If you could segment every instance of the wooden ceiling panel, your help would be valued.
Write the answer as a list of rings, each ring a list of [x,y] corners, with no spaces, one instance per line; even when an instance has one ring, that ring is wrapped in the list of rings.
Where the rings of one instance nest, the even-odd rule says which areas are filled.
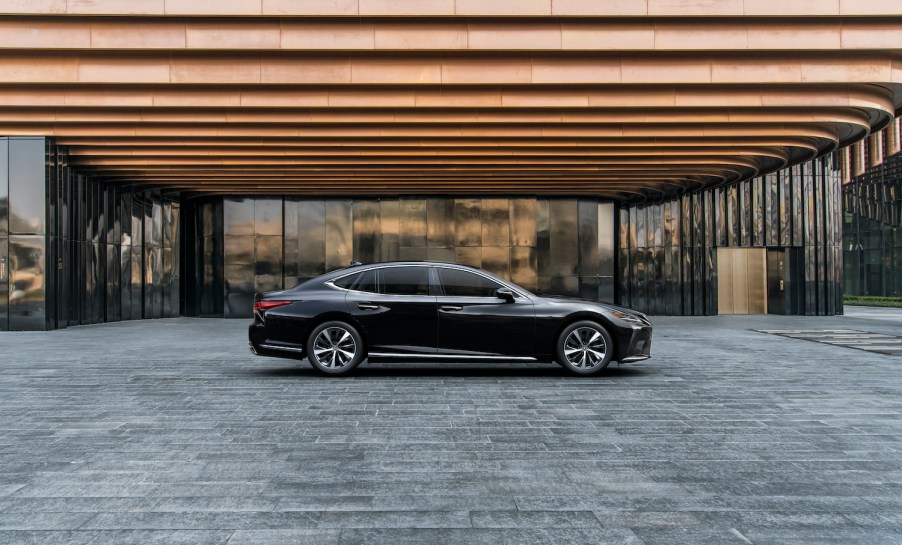
[[[633,1],[533,0],[428,0],[404,3],[390,0],[44,0],[29,2],[13,0],[0,3],[0,135],[45,135],[68,147],[70,163],[109,182],[171,191],[337,195],[422,194],[581,194],[633,199],[747,178],[846,146],[888,123],[902,106],[902,5],[897,2],[776,2],[772,0]]]

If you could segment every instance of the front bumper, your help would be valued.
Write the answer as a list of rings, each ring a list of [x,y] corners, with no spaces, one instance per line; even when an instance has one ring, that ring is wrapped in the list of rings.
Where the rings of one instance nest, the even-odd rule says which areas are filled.
[[[650,358],[650,352],[652,336],[652,326],[634,326],[633,330],[628,342],[619,359],[619,363],[632,363],[644,360]]]

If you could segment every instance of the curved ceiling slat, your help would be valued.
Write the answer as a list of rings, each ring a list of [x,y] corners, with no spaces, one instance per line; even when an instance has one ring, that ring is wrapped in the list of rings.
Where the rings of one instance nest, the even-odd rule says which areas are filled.
[[[896,1],[776,2],[772,0],[634,0],[622,2],[567,0],[437,0],[432,2],[253,0],[11,0],[0,5],[0,135],[46,135],[69,147],[71,163],[111,183],[195,192],[323,194],[435,193],[586,194],[625,199],[742,179],[850,144],[886,124],[902,106],[902,6]]]

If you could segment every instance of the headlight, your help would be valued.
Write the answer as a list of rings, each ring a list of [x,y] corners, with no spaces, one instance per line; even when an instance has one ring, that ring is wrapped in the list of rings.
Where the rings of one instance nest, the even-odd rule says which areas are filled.
[[[645,325],[643,320],[638,316],[630,314],[623,313],[618,311],[613,311],[612,314],[616,317],[629,323],[637,325]]]

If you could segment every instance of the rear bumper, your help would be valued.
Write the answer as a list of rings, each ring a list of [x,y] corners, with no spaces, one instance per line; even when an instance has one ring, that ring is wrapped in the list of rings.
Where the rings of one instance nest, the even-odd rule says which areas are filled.
[[[299,345],[291,345],[282,342],[267,340],[264,324],[254,323],[249,328],[248,342],[251,353],[255,355],[262,356],[295,359],[303,359],[306,355],[303,346]]]

